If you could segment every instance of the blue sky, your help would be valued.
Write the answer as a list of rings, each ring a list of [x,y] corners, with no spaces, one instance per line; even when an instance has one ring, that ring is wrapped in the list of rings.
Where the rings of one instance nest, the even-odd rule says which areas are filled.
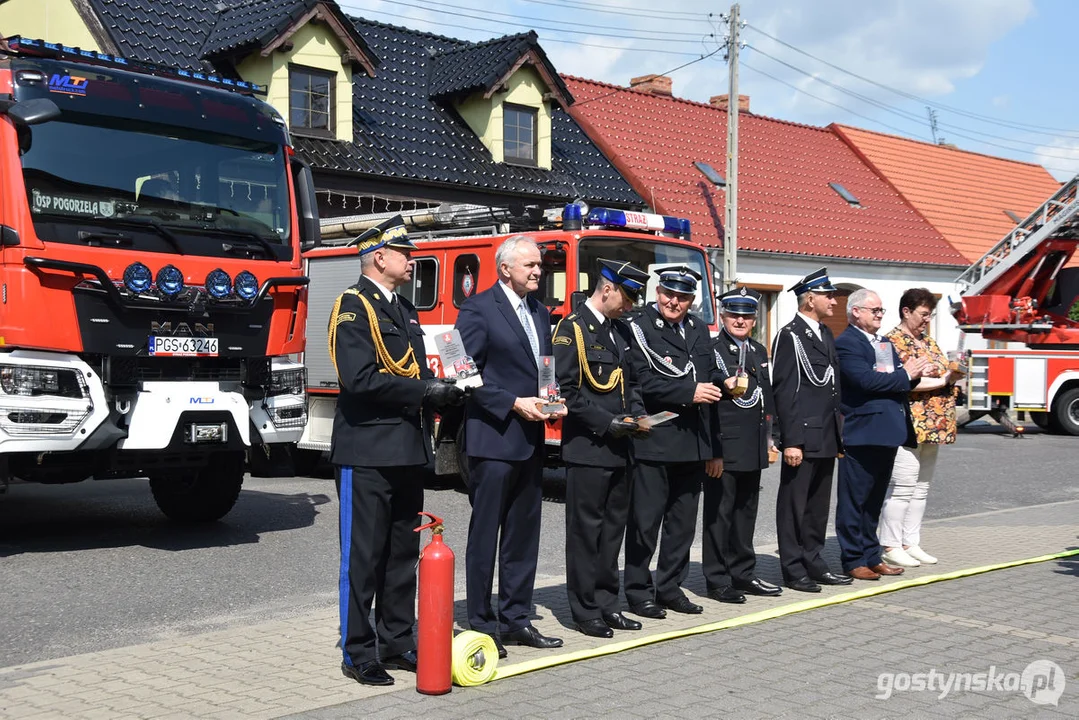
[[[739,93],[750,95],[752,112],[816,126],[837,122],[931,141],[927,104],[935,106],[938,138],[964,149],[1041,164],[1062,181],[1079,172],[1079,102],[1074,28],[1079,26],[1079,2],[1048,0],[743,0],[740,5],[744,22]],[[700,59],[718,48],[726,32],[718,15],[729,11],[730,4],[687,0],[522,0],[493,3],[484,0],[338,0],[348,14],[474,41],[535,29],[548,56],[560,72],[625,86],[633,76],[670,71],[675,96],[701,101],[727,91],[727,68],[722,51]]]

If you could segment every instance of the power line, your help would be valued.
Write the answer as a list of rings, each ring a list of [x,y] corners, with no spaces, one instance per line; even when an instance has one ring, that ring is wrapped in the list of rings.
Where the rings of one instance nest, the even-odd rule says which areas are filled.
[[[377,15],[386,17],[402,23],[422,23],[437,29],[450,28],[485,32],[498,33],[499,30],[484,30],[473,25],[457,24],[443,21],[409,16],[391,12],[360,8],[342,3],[338,3],[343,9],[361,12],[365,15]],[[545,36],[541,36],[544,43],[557,43],[602,49],[629,49],[627,48],[614,48],[609,44],[590,43],[574,40],[569,40]],[[642,48],[649,53],[685,57],[698,57],[698,53],[648,48]],[[456,39],[447,37],[448,41]],[[688,44],[690,41],[682,41]]]
[[[664,71],[658,74],[664,76],[672,74],[677,71],[713,56],[723,50],[725,46],[720,46],[711,52],[671,69]],[[574,107],[578,107],[591,102],[597,101],[626,90],[628,88],[619,87],[611,91],[596,97],[574,103]]]
[[[680,21],[679,16],[682,16],[681,20],[692,20],[716,17],[714,13],[708,13],[684,11],[678,11],[585,2],[574,0],[521,0],[528,3],[551,6],[574,10],[581,10],[598,14],[641,17],[654,19],[658,16],[667,17],[675,21]]]
[[[622,33],[605,33],[592,30],[579,30],[560,27],[552,27],[500,20],[498,24],[575,35],[581,35],[593,37],[603,37],[661,42],[667,45],[674,44],[697,44],[698,40],[692,41],[688,40],[670,39],[663,37],[652,37]],[[441,14],[475,20],[493,22],[487,16],[443,10],[438,10]],[[427,11],[431,8],[424,5],[400,0],[382,0],[388,4]],[[657,32],[644,30],[639,32]],[[378,12],[365,10],[363,12]]]
[[[975,113],[924,98],[886,85],[843,68],[786,42],[752,25],[747,23],[748,28],[787,48],[812,59],[838,71],[856,78],[862,81],[906,98],[966,117],[984,122],[1023,131],[1036,132],[1042,134],[1067,135],[1079,138],[1079,134],[1073,130],[1023,123],[1018,123]]]
[[[773,56],[754,46],[750,46],[759,54],[783,66],[845,94],[903,118],[921,123],[923,119],[917,115],[861,94]],[[940,123],[940,126],[950,128],[951,134],[975,142],[1016,152],[1034,154],[1033,151],[1011,145],[1002,144],[964,134],[969,133],[1007,142],[1041,148],[1043,144],[1012,138],[1004,137],[948,123]],[[1058,155],[1042,151],[1041,155],[1059,159],[1072,160],[1070,156]]]

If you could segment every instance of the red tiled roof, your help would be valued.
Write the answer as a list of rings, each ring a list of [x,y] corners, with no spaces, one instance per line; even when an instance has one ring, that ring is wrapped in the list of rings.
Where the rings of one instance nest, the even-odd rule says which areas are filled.
[[[739,122],[739,249],[832,257],[923,263],[966,265],[964,258],[891,187],[878,177],[843,141],[828,129],[807,126],[744,113]],[[694,160],[708,163],[725,176],[727,113],[713,106],[568,76],[564,77],[576,102],[569,111],[645,199],[660,213],[690,218],[695,239],[705,245],[721,245],[725,192],[711,184],[693,165]],[[833,182],[841,184],[859,200],[861,208],[852,207],[828,185]]]
[[[1041,166],[962,150],[846,126],[832,125],[832,129],[860,155],[971,262],[977,260],[1017,224],[1004,211],[1009,210],[1024,218],[1058,190],[1061,185]]]

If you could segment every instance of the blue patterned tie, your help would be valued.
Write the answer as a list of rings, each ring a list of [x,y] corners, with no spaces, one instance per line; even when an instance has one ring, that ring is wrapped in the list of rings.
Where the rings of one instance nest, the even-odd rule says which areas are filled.
[[[531,346],[534,357],[538,365],[539,349],[538,342],[529,320],[529,316],[525,301],[523,299],[517,306],[517,313],[520,321]]]

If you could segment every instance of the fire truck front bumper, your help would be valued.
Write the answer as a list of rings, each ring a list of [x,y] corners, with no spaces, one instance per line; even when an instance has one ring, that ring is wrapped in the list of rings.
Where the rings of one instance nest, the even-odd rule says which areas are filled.
[[[76,450],[108,419],[109,411],[103,387],[97,373],[77,356],[66,354],[17,349],[0,355],[0,453],[36,452],[60,452]]]

